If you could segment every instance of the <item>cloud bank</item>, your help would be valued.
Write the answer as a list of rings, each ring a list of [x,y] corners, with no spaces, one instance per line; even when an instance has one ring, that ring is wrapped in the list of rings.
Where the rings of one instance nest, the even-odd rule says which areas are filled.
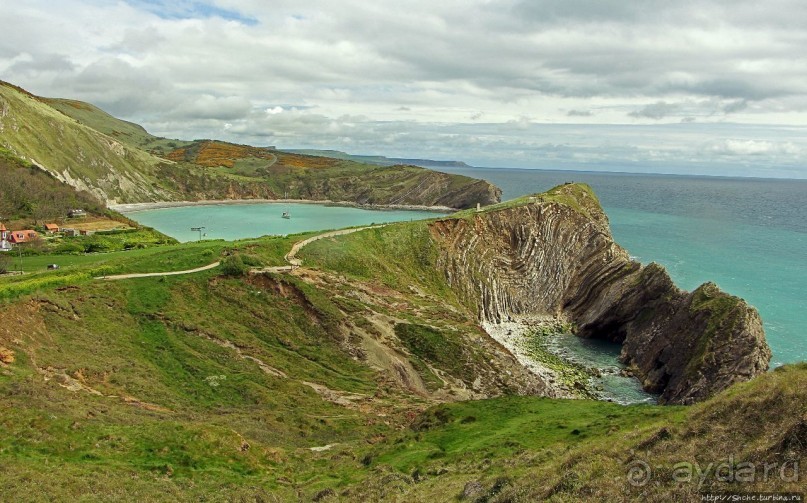
[[[764,3],[746,1],[662,2],[507,0],[360,2],[221,0],[210,1],[102,0],[30,1],[7,5],[0,14],[5,34],[0,40],[0,77],[40,95],[84,99],[119,117],[140,123],[157,135],[185,138],[216,137],[238,142],[292,148],[333,148],[358,153],[408,157],[460,159],[478,165],[533,167],[584,167],[735,175],[807,177],[807,9],[801,1],[780,0]]]

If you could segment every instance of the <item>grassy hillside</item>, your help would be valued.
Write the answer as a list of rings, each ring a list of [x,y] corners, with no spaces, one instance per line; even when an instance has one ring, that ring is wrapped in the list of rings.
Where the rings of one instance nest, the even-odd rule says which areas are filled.
[[[136,200],[164,198],[171,195],[158,186],[154,177],[154,169],[162,160],[139,149],[129,147],[112,138],[67,117],[36,97],[8,84],[0,82],[0,146],[10,151],[16,156],[42,167],[59,179],[79,190],[90,192],[102,202],[109,199]]]
[[[441,167],[468,167],[467,164],[461,161],[445,161],[425,159],[389,158],[389,157],[374,155],[356,155],[334,150],[300,149],[291,151],[291,152],[300,154],[340,159],[384,166],[389,166],[405,164],[438,169]]]
[[[271,197],[284,197],[314,200],[354,201],[363,204],[387,204],[438,205],[454,207],[475,206],[476,201],[486,204],[496,201],[496,192],[487,182],[436,172],[413,166],[379,167],[347,160],[297,154],[268,149],[207,140],[202,140],[177,149],[167,154],[167,158],[178,163],[189,163],[204,168],[206,172],[249,186],[259,181]],[[204,190],[202,181],[189,176],[185,179],[172,168],[165,168],[162,175],[175,179],[188,192]]]
[[[62,113],[91,128],[115,139],[128,146],[141,149],[160,156],[189,143],[178,140],[157,137],[148,133],[142,126],[116,118],[110,115],[92,104],[75,100],[55,98],[43,98],[44,102]]]
[[[794,461],[804,460],[807,405],[807,365],[788,366],[692,407],[626,406],[587,400],[557,400],[533,397],[525,374],[479,331],[472,307],[461,304],[434,267],[436,252],[426,223],[412,221],[316,241],[300,252],[305,265],[291,274],[271,273],[248,275],[222,268],[185,276],[106,281],[91,278],[108,274],[189,269],[218,260],[237,261],[256,267],[281,265],[292,244],[310,235],[227,242],[213,241],[78,257],[59,270],[0,280],[0,465],[0,484],[8,500],[287,501],[573,501],[698,499],[699,490],[744,491],[801,490],[791,476]],[[715,470],[721,462],[736,469],[755,467],[755,478],[729,482]],[[777,465],[775,476],[762,477],[764,463]],[[647,481],[642,476],[645,462],[653,472]]]
[[[10,84],[0,82],[0,146],[44,168],[73,187],[90,192],[99,200],[119,203],[148,201],[251,198],[277,199],[285,196],[314,200],[352,201],[362,204],[389,204],[434,205],[462,208],[498,202],[501,192],[489,183],[458,175],[450,175],[412,166],[383,167],[355,161],[304,155],[211,140],[182,141],[153,136],[140,126],[111,116],[93,105],[73,100],[36,97]]]
[[[40,239],[23,245],[20,254],[44,256],[54,252],[73,255],[89,252],[107,252],[132,248],[139,248],[170,243],[176,241],[150,228],[144,227],[116,212],[109,210],[91,194],[85,191],[78,191],[38,167],[20,159],[0,146],[0,219],[9,230],[33,229],[40,231]],[[54,223],[60,226],[94,231],[92,235],[69,236],[48,234],[43,230],[44,223]],[[20,264],[11,258],[19,255],[16,251],[0,258],[0,272],[20,269]],[[80,208],[86,212],[87,217],[76,219],[68,218],[69,211]],[[61,255],[58,261],[51,260],[38,262],[37,267],[44,269],[48,264],[63,262]]]
[[[31,164],[20,159],[4,148],[0,147],[0,215],[5,222],[19,220],[40,220],[62,218],[72,209],[82,209],[86,211],[99,214],[105,211],[103,205],[88,192],[78,191]]]

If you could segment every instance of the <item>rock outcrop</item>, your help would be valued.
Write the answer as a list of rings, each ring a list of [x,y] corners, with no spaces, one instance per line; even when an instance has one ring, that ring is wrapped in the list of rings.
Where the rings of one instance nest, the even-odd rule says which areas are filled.
[[[714,284],[706,283],[690,294],[677,288],[661,265],[652,264],[644,266],[630,259],[628,253],[613,241],[606,216],[589,186],[568,183],[545,193],[435,222],[430,229],[441,250],[438,263],[450,283],[469,304],[477,303],[481,320],[495,322],[522,315],[555,316],[573,321],[578,336],[602,338],[622,343],[622,360],[633,368],[647,390],[658,392],[663,403],[689,404],[706,398],[739,381],[746,380],[767,370],[771,355],[757,311],[743,300],[720,291]]]

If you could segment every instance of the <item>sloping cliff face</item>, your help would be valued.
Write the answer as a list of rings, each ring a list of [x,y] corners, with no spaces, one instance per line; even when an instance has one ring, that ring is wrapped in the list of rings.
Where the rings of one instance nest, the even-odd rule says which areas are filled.
[[[542,194],[486,210],[436,222],[430,231],[442,250],[438,263],[452,286],[470,303],[477,303],[481,320],[495,322],[521,315],[561,316],[577,325],[577,336],[609,339],[623,344],[622,361],[634,367],[646,389],[660,393],[662,402],[685,404],[705,399],[739,381],[746,380],[767,370],[771,355],[757,311],[743,300],[723,293],[710,282],[690,293],[677,289],[663,268],[655,264],[644,266],[630,259],[626,251],[613,242],[606,216],[590,187],[569,183]]]

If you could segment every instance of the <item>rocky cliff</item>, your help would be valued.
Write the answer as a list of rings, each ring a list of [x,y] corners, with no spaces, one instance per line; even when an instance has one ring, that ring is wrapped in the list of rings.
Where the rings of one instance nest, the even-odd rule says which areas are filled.
[[[741,299],[723,293],[710,282],[690,293],[677,289],[663,268],[655,264],[644,266],[630,259],[626,251],[613,241],[606,216],[589,186],[569,183],[542,194],[435,222],[430,229],[441,250],[438,264],[452,286],[470,303],[477,303],[481,320],[496,322],[516,316],[533,315],[562,317],[574,322],[578,336],[603,338],[622,343],[622,360],[633,368],[647,389],[660,393],[663,403],[692,403],[706,398],[736,382],[746,380],[765,371],[771,356],[757,311]]]

